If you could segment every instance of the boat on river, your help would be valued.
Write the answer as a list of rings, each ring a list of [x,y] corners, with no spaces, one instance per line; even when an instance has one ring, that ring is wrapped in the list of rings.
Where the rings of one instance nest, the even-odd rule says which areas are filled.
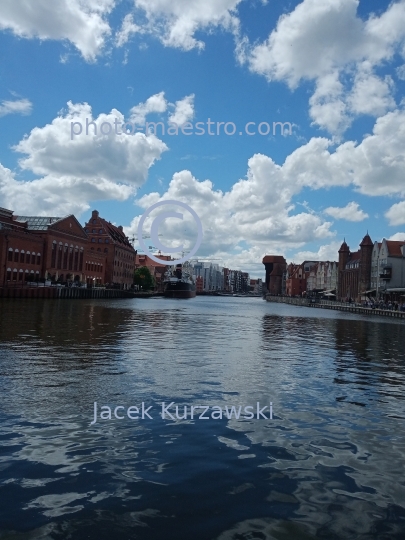
[[[169,298],[192,298],[196,297],[196,288],[195,279],[192,273],[192,268],[181,264],[177,264],[174,269],[168,270],[163,281],[165,286],[164,291],[164,297]]]

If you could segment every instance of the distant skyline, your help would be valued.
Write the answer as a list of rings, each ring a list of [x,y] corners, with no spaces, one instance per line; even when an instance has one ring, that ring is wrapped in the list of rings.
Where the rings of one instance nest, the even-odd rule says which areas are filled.
[[[0,7],[1,80],[0,85],[0,205],[20,215],[65,215],[73,212],[83,225],[96,208],[105,219],[122,226],[129,237],[136,236],[138,221],[145,210],[157,202],[171,199],[181,201],[193,208],[203,222],[204,238],[195,258],[219,258],[228,267],[249,272],[252,278],[263,277],[262,255],[279,254],[296,263],[306,260],[336,260],[343,237],[354,252],[368,230],[372,240],[405,238],[405,0],[291,0],[78,0],[44,1],[36,4],[35,15],[24,0],[2,0]],[[167,219],[160,229],[165,240],[193,245],[196,237],[194,229]],[[176,123],[180,134],[145,134],[147,122]],[[119,134],[100,125],[131,122],[135,133]],[[98,132],[72,134],[72,123],[86,127],[86,121],[96,123]],[[282,122],[292,124],[292,134],[273,132],[273,124]],[[204,124],[205,134],[195,133],[197,124]],[[207,131],[207,121],[213,122],[213,136]],[[249,122],[254,136],[245,131]]]

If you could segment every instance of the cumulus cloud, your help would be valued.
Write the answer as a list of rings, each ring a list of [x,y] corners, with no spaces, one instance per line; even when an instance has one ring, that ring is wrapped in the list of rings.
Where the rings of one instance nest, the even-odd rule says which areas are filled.
[[[33,2],[29,0],[1,0],[0,5],[0,29],[10,30],[16,35],[23,38],[37,38],[43,40],[67,40],[73,44],[87,61],[93,61],[101,51],[111,30],[106,19],[107,15],[111,12],[115,4],[115,0],[57,0],[37,0]]]
[[[333,141],[323,138],[314,138],[291,153],[282,165],[278,165],[268,156],[256,154],[249,160],[247,177],[238,181],[226,192],[215,190],[210,180],[199,181],[187,170],[175,173],[168,189],[164,194],[152,193],[141,198],[138,205],[145,208],[160,200],[174,199],[186,202],[195,210],[202,220],[204,228],[204,243],[201,249],[201,256],[214,255],[224,257],[238,247],[242,249],[231,257],[233,264],[255,254],[256,259],[269,250],[281,253],[302,248],[307,242],[320,241],[335,234],[331,229],[332,224],[313,211],[297,213],[293,200],[304,188],[325,189],[335,186],[352,188],[368,196],[385,195],[399,195],[405,191],[403,176],[405,157],[405,112],[397,110],[378,119],[371,134],[359,144],[352,141],[341,144],[333,151]],[[326,210],[334,217],[360,221],[368,216],[354,201],[343,208],[331,207]],[[312,259],[336,259],[337,243],[323,245],[317,252],[298,252],[297,257]],[[405,223],[405,203],[398,203],[386,214],[393,224]],[[136,217],[127,229],[133,233],[140,217]],[[169,238],[176,230],[170,226],[165,231]]]
[[[175,102],[175,109],[173,113],[169,117],[169,121],[176,124],[180,126],[190,121],[194,118],[194,102],[195,94],[190,94],[192,95],[187,96],[180,100]]]
[[[247,177],[236,182],[228,192],[215,190],[210,180],[198,181],[187,169],[174,174],[167,191],[161,195],[155,192],[144,196],[137,202],[140,207],[147,208],[158,201],[169,200],[183,201],[193,208],[202,221],[204,233],[204,241],[197,255],[204,256],[211,254],[233,261],[234,265],[244,257],[251,256],[254,250],[256,258],[262,256],[267,249],[271,248],[284,251],[288,247],[299,247],[314,239],[322,239],[332,236],[330,229],[331,223],[323,221],[319,216],[305,212],[293,214],[294,206],[291,202],[292,195],[300,188],[295,185],[293,179],[286,177],[282,167],[278,166],[267,156],[257,154],[249,159]],[[183,220],[167,220],[162,229],[163,236],[170,247],[169,239],[179,239],[184,233],[186,249],[191,247],[195,238],[190,227],[185,228],[190,232],[185,234]],[[140,217],[138,215],[126,229],[127,235],[136,233]],[[230,257],[230,254],[239,246],[243,252]],[[144,230],[149,232],[151,224],[147,219]],[[179,244],[177,240],[174,245]]]
[[[168,147],[154,135],[146,136],[142,133],[116,135],[114,125],[116,118],[119,126],[125,121],[124,116],[115,108],[108,114],[100,114],[97,118],[93,118],[91,106],[86,103],[76,104],[69,102],[67,111],[63,112],[50,123],[42,127],[36,127],[22,140],[13,149],[27,156],[18,161],[22,169],[31,171],[38,175],[58,175],[89,179],[94,178],[103,179],[114,182],[122,182],[137,187],[145,182],[149,169]],[[111,134],[103,134],[101,126],[104,122],[111,127]],[[72,136],[72,126],[75,133],[82,133]],[[92,121],[96,125],[89,125]]]
[[[122,23],[121,30],[117,33],[116,38],[116,43],[117,47],[121,47],[127,43],[130,39],[133,34],[141,34],[145,33],[145,29],[141,26],[134,23],[134,19],[132,14],[127,14],[124,18]]]
[[[161,92],[150,97],[144,102],[137,105],[131,108],[130,113],[130,120],[134,123],[140,125],[144,125],[146,120],[146,115],[153,113],[162,113],[166,111],[168,104],[165,98],[165,92]]]
[[[14,210],[19,215],[57,215],[62,216],[72,213],[79,215],[90,209],[89,201],[96,200],[114,200],[123,201],[129,197],[134,191],[132,187],[118,184],[102,178],[79,178],[71,176],[48,175],[42,178],[31,181],[17,180],[9,169],[7,169],[0,164],[0,194],[3,206]]]
[[[341,245],[341,241],[335,241],[328,244],[322,245],[319,247],[318,251],[300,251],[295,254],[294,260],[301,262],[305,260],[312,261],[338,261],[338,251]]]
[[[114,109],[108,114],[100,114],[97,118],[93,117],[91,107],[87,104],[74,104],[69,101],[67,111],[63,111],[50,124],[35,128],[13,148],[26,156],[19,160],[20,168],[42,177],[29,181],[17,179],[10,171],[0,165],[0,195],[4,205],[15,210],[20,214],[30,214],[34,213],[39,215],[75,213],[79,215],[89,208],[89,201],[100,200],[126,200],[146,181],[149,169],[168,147],[155,136],[136,133],[132,135],[116,134],[114,122],[118,119],[118,127],[125,121],[123,116],[119,111]],[[111,133],[103,135],[101,126],[104,122],[104,128],[109,125]],[[74,132],[82,134],[72,136],[72,123],[74,123]],[[120,126],[117,131],[121,133]]]
[[[393,85],[391,80],[377,76],[374,69],[393,58],[395,52],[403,52],[405,36],[405,2],[401,0],[390,5],[387,10],[378,17],[372,14],[366,22],[357,16],[358,0],[305,0],[290,13],[282,16],[266,41],[251,47],[245,37],[238,43],[238,58],[243,62],[248,62],[251,71],[263,75],[270,81],[284,81],[293,91],[302,80],[315,81],[315,91],[310,100],[310,116],[316,124],[334,134],[341,135],[356,115],[365,114],[377,116],[385,113],[396,105],[392,95]]]
[[[0,117],[10,114],[18,114],[27,115],[31,114],[32,110],[32,102],[27,99],[21,99],[17,100],[5,100],[1,102],[0,107]]]
[[[389,238],[389,240],[400,241],[404,241],[405,243],[405,232],[400,232],[396,233]]]
[[[359,222],[369,217],[368,214],[359,208],[359,204],[354,202],[350,202],[344,207],[329,207],[324,210],[324,213],[336,219],[341,219],[354,222]]]
[[[395,204],[391,206],[391,208],[387,211],[385,215],[388,220],[390,225],[395,226],[405,224],[405,200]]]
[[[235,32],[239,26],[239,21],[236,14],[236,9],[241,0],[187,0],[134,0],[135,12],[140,17],[146,18],[143,29],[159,38],[164,45],[188,51],[195,48],[204,49],[204,42],[195,38],[195,34],[200,31],[208,31],[217,26]]]

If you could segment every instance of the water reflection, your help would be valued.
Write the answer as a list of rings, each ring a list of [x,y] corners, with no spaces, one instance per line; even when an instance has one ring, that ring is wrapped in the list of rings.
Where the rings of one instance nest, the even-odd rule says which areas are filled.
[[[404,350],[405,326],[337,313],[289,306],[268,304],[260,300],[199,298],[192,302],[155,300],[137,301],[27,301],[22,303],[2,301],[0,315],[0,389],[2,397],[0,413],[0,490],[2,531],[14,538],[167,538],[186,539],[361,538],[403,539],[405,524],[403,469],[405,460],[405,446],[401,429],[404,416]],[[274,404],[274,420],[162,420],[158,415],[161,400],[182,405],[201,404],[227,406],[270,402]],[[153,421],[110,420],[91,425],[94,401],[106,405],[136,405],[143,401],[154,406]]]

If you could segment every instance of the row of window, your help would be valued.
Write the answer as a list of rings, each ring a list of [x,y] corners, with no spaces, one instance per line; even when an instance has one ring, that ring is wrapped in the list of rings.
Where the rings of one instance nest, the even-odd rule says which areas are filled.
[[[97,229],[92,229],[92,234],[104,234],[104,230],[103,229],[99,229],[97,232]],[[88,228],[85,228],[85,232],[88,233],[90,232]],[[107,240],[106,241],[107,243]]]
[[[83,264],[83,248],[80,248],[80,253],[78,246],[73,247],[73,245],[68,246],[67,244],[63,245],[62,243],[57,244],[55,240],[52,245],[51,262],[51,268],[55,269],[72,270],[77,271],[81,271]]]
[[[103,242],[103,239],[101,238],[95,239],[97,238],[92,237],[94,238],[91,238],[91,242],[94,243],[98,242],[99,243],[107,243],[105,244],[109,243],[109,239],[107,237]]]
[[[86,262],[85,265],[86,272],[87,271],[103,272],[103,265],[99,263],[90,262]]]
[[[41,261],[41,254],[33,252],[15,249],[9,248],[8,255],[8,262],[16,262],[28,264],[33,264],[40,265]]]
[[[27,270],[19,269],[14,268],[13,271],[11,268],[7,268],[6,277],[7,281],[33,281],[39,279],[39,271],[34,272],[34,270],[29,271]]]

